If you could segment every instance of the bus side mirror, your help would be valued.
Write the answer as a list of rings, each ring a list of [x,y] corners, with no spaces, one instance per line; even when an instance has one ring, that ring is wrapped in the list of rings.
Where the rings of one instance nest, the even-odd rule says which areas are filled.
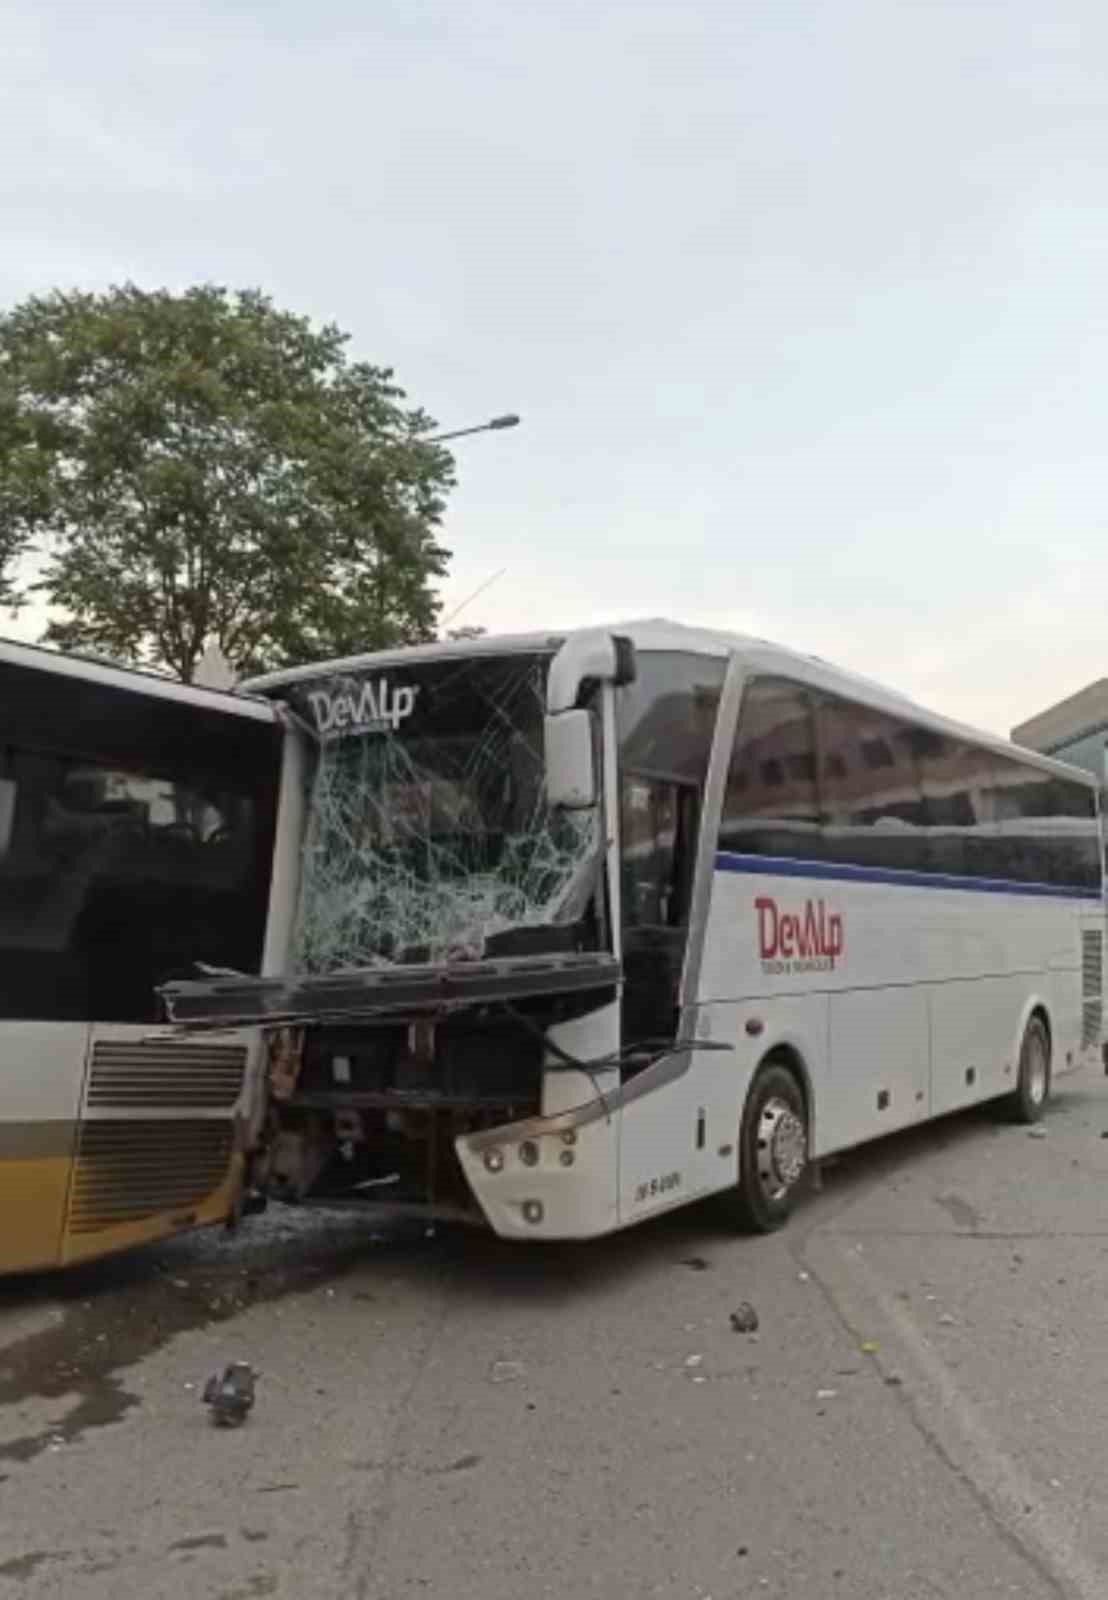
[[[574,709],[545,717],[544,733],[546,797],[551,807],[568,810],[588,809],[595,805],[598,800],[592,721],[588,710]]]

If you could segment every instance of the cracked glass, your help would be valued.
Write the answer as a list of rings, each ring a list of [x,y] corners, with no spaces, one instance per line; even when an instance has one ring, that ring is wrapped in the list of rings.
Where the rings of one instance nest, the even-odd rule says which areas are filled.
[[[316,974],[379,964],[431,962],[584,947],[600,857],[599,812],[553,812],[546,802],[543,765],[543,725],[548,656],[531,654],[452,659],[365,669],[296,686],[288,701],[316,735],[294,953],[296,970]]]

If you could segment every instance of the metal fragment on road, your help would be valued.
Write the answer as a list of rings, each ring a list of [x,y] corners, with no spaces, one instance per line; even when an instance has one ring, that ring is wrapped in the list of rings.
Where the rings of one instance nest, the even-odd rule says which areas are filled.
[[[493,1363],[489,1373],[489,1381],[493,1383],[503,1383],[517,1381],[524,1376],[526,1370],[523,1363],[516,1361],[501,1360]]]

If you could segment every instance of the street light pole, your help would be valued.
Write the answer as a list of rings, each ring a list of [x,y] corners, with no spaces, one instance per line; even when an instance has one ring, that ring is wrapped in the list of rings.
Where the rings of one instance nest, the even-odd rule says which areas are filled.
[[[521,419],[517,414],[505,414],[494,418],[482,424],[436,435],[417,441],[423,444],[436,444],[462,437],[488,431],[496,431],[517,427]]]

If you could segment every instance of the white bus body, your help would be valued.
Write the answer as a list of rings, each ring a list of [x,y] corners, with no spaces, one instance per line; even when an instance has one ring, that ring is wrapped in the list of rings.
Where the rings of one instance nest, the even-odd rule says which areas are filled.
[[[259,971],[268,905],[281,739],[273,706],[18,643],[0,641],[0,1273],[55,1266],[98,1256],[231,1216],[239,1202],[256,1090],[259,1037],[254,1029],[190,1041],[163,1029],[156,987],[204,962]]]
[[[294,712],[279,840],[271,980],[173,984],[166,991],[171,1013],[186,1029],[265,1023],[270,1036],[270,1120],[254,1171],[258,1187],[299,1200],[346,1198],[421,1205],[431,1213],[477,1215],[503,1236],[535,1239],[597,1236],[706,1195],[728,1194],[742,1222],[767,1229],[783,1222],[806,1163],[901,1127],[1003,1095],[1025,1119],[1039,1115],[1054,1075],[1097,1058],[1102,1038],[1103,918],[1097,790],[1087,776],[930,713],[878,685],[762,641],[649,622],[566,635],[436,645],[295,670],[253,684]]]

